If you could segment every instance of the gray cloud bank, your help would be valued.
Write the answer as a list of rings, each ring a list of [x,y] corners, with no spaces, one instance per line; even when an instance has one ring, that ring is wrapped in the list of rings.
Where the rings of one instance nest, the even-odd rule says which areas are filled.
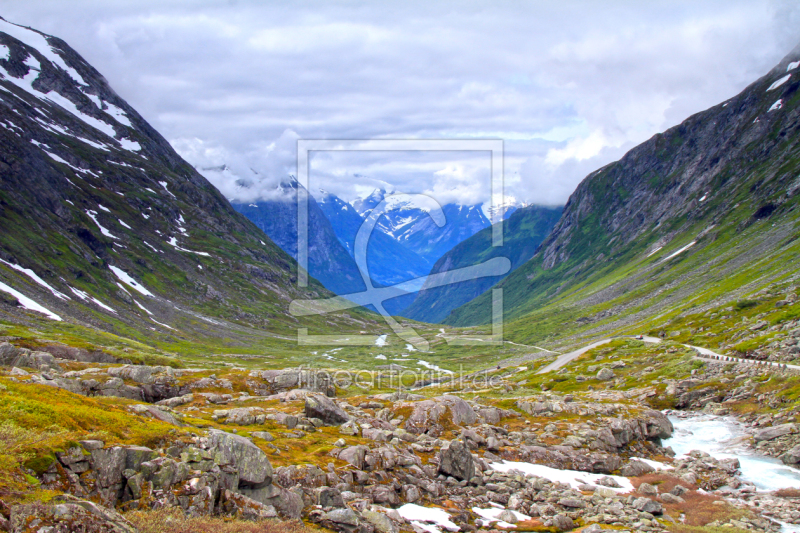
[[[504,138],[507,192],[521,201],[562,204],[585,174],[621,156],[626,150],[694,113],[731,97],[769,69],[800,40],[800,8],[793,2],[757,0],[570,2],[306,2],[229,2],[175,1],[105,2],[85,0],[5,2],[1,15],[13,22],[27,24],[65,39],[105,75],[115,89],[145,116],[192,164],[204,168],[228,164],[231,172],[208,175],[229,198],[244,194],[231,176],[248,176],[257,183],[245,196],[270,195],[277,181],[296,171],[295,139],[460,138]],[[312,183],[348,200],[381,183],[408,192],[427,192],[468,203],[482,200],[475,184],[486,179],[488,168],[480,169],[480,155],[449,154],[385,157],[357,154],[319,154],[312,164]]]

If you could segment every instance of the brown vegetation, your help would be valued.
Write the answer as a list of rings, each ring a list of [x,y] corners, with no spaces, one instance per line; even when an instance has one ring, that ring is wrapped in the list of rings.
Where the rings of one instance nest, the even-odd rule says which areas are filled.
[[[142,533],[312,533],[311,529],[299,521],[268,520],[256,522],[218,517],[186,517],[179,508],[163,508],[158,510],[134,511],[126,514],[125,517]]]

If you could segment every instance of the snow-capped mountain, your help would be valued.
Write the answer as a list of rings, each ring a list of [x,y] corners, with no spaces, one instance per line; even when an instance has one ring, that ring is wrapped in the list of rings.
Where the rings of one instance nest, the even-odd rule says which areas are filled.
[[[235,198],[230,198],[231,204],[235,210],[244,215],[268,236],[276,244],[293,258],[297,260],[298,252],[297,230],[298,226],[297,194],[302,187],[294,177],[290,176],[276,183],[272,180],[263,180],[256,170],[250,169],[237,175],[227,164],[197,169],[214,184],[236,184]],[[338,294],[361,292],[366,288],[353,258],[340,242],[330,223],[313,197],[309,194],[308,211],[308,273],[317,279],[328,289]],[[251,201],[240,201],[236,199],[248,197],[258,198]]]
[[[364,218],[385,199],[389,198],[390,208],[382,216],[377,226],[381,231],[408,249],[413,251],[431,263],[435,263],[439,258],[459,243],[486,227],[490,226],[490,222],[484,213],[480,204],[470,206],[450,204],[440,207],[446,219],[444,227],[439,228],[429,214],[439,206],[433,201],[427,202],[416,200],[410,201],[402,197],[393,197],[382,189],[377,189],[365,198],[355,200],[352,206]]]
[[[0,19],[0,306],[0,321],[33,326],[41,320],[70,324],[72,334],[88,327],[150,344],[248,337],[257,330],[285,331],[299,324],[288,312],[289,300],[330,294],[313,278],[307,291],[296,288],[296,263],[234,209],[218,190],[177,154],[170,144],[109,86],[108,81],[63,40]]]
[[[367,252],[367,262],[372,279],[382,285],[392,285],[427,275],[433,265],[427,259],[408,249],[386,234],[381,230],[371,234]],[[341,243],[352,256],[356,235],[364,220],[354,207],[333,194],[321,189],[316,195],[318,205],[330,222],[336,235]]]

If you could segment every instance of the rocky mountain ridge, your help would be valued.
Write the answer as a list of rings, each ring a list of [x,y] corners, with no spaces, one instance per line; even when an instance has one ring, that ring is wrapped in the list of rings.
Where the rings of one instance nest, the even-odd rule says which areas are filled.
[[[599,305],[625,307],[624,292],[632,296],[634,287],[643,287],[661,275],[662,285],[670,285],[678,270],[692,267],[697,280],[704,278],[706,288],[735,275],[735,265],[752,264],[756,257],[771,257],[791,244],[777,235],[789,232],[795,216],[800,182],[798,178],[798,129],[800,125],[798,64],[800,47],[785,57],[774,69],[731,99],[700,113],[631,150],[623,158],[588,175],[571,196],[560,219],[536,256],[499,284],[513,296],[506,301],[508,317],[517,318],[548,305],[572,287],[590,287],[594,282],[602,292],[588,293],[568,307]],[[455,311],[447,323],[463,325],[487,321],[486,295]],[[727,276],[716,277],[705,261],[703,250],[721,249],[727,244],[738,249],[727,253],[725,261],[732,267]],[[606,283],[604,276],[627,270],[629,276]],[[672,305],[692,294],[688,290],[678,291]],[[650,299],[664,300],[654,288]],[[708,251],[708,255],[719,257],[719,251]],[[651,308],[663,310],[664,302]],[[740,241],[746,233],[749,245]]]
[[[109,86],[105,79],[62,40],[0,20],[0,226],[0,276],[4,296],[0,316],[11,323],[34,323],[41,314],[52,319],[142,339],[152,336],[169,343],[187,337],[212,339],[261,329],[257,336],[271,337],[267,330],[284,330],[297,324],[287,313],[289,299],[329,293],[314,280],[309,291],[296,290],[296,264],[230,205],[209,182],[188,165],[154,129]],[[20,308],[33,311],[33,315],[20,314]]]

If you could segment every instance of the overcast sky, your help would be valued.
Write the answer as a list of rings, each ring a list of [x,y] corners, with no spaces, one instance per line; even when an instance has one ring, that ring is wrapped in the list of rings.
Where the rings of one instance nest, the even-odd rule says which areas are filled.
[[[230,165],[237,176],[258,170],[257,179],[276,180],[296,171],[296,139],[504,139],[507,193],[524,202],[562,204],[585,174],[622,156],[628,149],[699,111],[731,97],[769,70],[800,41],[799,3],[770,0],[548,2],[322,2],[188,1],[6,0],[0,9],[4,18],[61,37],[104,74],[112,86],[195,166]],[[488,174],[484,156],[423,154],[403,158],[395,154],[321,154],[312,164],[312,183],[350,200],[376,186],[408,192],[434,192],[445,201],[482,202]],[[237,192],[218,173],[215,184],[230,197]]]

